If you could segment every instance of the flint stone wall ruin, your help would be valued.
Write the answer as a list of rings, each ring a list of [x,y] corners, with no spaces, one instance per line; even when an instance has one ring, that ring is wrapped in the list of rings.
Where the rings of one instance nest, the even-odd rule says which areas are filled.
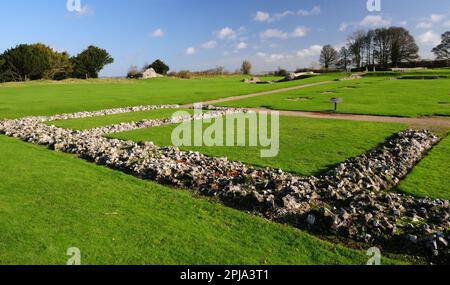
[[[42,124],[46,121],[85,117],[139,110],[166,108],[171,106],[136,107],[45,117],[30,117],[0,122],[0,133],[35,144],[46,145],[52,149],[76,155],[81,158],[122,171],[143,179],[153,180],[159,183],[192,190],[210,197],[218,197],[229,206],[261,214],[269,219],[325,235],[332,234],[367,244],[430,257],[439,262],[449,261],[450,204],[448,200],[417,198],[388,190],[397,185],[438,141],[437,137],[428,131],[406,130],[390,138],[376,149],[342,163],[333,170],[319,177],[301,177],[279,170],[259,168],[222,158],[211,158],[196,152],[184,151],[171,147],[159,147],[150,142],[138,143],[102,137],[105,133],[125,131],[136,128],[151,127],[201,118],[190,117],[155,120],[123,124],[83,131],[68,130]],[[246,111],[223,108],[211,108],[212,112],[205,116],[220,116],[232,112]]]

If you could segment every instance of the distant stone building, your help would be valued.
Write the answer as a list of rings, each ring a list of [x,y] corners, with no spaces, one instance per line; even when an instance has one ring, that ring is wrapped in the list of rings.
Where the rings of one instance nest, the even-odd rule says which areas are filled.
[[[146,70],[142,73],[142,77],[143,79],[154,78],[163,77],[163,75],[156,73],[156,71],[152,68],[150,68]]]

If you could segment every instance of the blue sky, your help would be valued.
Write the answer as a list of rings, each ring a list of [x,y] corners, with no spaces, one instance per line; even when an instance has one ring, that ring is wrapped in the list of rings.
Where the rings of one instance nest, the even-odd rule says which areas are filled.
[[[238,68],[243,59],[251,59],[255,71],[268,71],[280,67],[291,69],[298,67],[307,67],[317,64],[319,48],[327,43],[339,47],[343,45],[348,35],[357,30],[389,25],[404,26],[414,35],[421,49],[421,57],[432,58],[430,50],[437,44],[442,33],[450,29],[450,0],[382,0],[381,12],[370,12],[367,8],[367,0],[229,0],[225,1],[209,0],[81,0],[81,10],[70,12],[67,8],[67,0],[2,0],[0,23],[3,29],[0,39],[0,52],[21,43],[43,42],[58,50],[66,50],[73,56],[91,44],[107,49],[115,59],[115,63],[109,66],[102,72],[101,76],[123,76],[131,65],[141,66],[158,58],[164,59],[174,70],[186,69],[195,70],[223,66],[232,71]]]

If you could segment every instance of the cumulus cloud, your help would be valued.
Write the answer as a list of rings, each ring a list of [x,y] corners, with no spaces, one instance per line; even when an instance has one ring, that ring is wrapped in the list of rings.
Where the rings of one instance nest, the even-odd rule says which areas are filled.
[[[297,13],[298,15],[303,16],[312,16],[321,14],[321,7],[319,6],[315,6],[310,10],[299,10]]]
[[[196,51],[195,47],[190,47],[186,49],[185,52],[186,55],[192,55],[196,53]]]
[[[305,49],[300,50],[297,52],[297,56],[301,58],[311,57],[320,55],[321,52],[323,47],[320,45],[313,45]]]
[[[249,45],[245,42],[241,42],[237,44],[236,47],[237,50],[246,49],[248,46]]]
[[[445,19],[445,15],[437,14],[431,14],[429,17],[423,18],[422,17],[422,21],[417,24],[416,27],[418,29],[430,29],[434,26],[433,25],[441,22]]]
[[[288,16],[294,15],[296,14],[292,11],[283,11],[285,12],[275,14],[273,17],[273,20],[276,21],[282,20],[284,18]]]
[[[262,11],[258,11],[255,16],[253,20],[259,22],[265,22],[270,20],[271,19],[270,14]]]
[[[281,30],[277,29],[268,29],[263,32],[260,33],[260,38],[264,40],[267,39],[273,38],[282,39],[286,39],[288,38],[288,34],[285,32]]]
[[[269,63],[274,62],[278,62],[292,57],[292,56],[288,54],[276,53],[268,54],[263,52],[259,52],[258,51],[257,56],[263,59],[264,61]]]
[[[432,26],[432,23],[428,22],[419,22],[421,23],[417,24],[416,28],[421,29],[428,29],[432,28],[433,24]]]
[[[341,23],[341,24],[339,28],[339,31],[342,32],[346,31],[349,26],[349,24],[345,22]]]
[[[201,45],[202,48],[207,49],[212,49],[216,47],[217,46],[217,42],[213,40],[206,42]]]
[[[230,27],[226,27],[217,32],[217,37],[220,39],[232,39],[236,38],[236,32],[232,29]]]
[[[296,52],[288,53],[271,53],[259,52],[255,55],[260,58],[267,63],[276,63],[278,64],[283,63],[289,65],[297,59],[306,60],[318,57],[321,53],[322,47],[321,45],[313,45],[309,47]]]
[[[374,27],[387,26],[391,24],[391,20],[383,18],[381,15],[367,15],[359,24],[360,26],[365,27]]]
[[[443,19],[444,21],[445,15],[436,14],[432,14],[431,16],[430,14],[429,20],[433,23],[438,23],[442,21]]]
[[[151,33],[151,36],[155,38],[159,38],[164,36],[164,33],[162,29],[159,28],[157,29]]]
[[[304,37],[306,36],[309,30],[308,28],[303,26],[298,26],[300,27],[297,27],[291,35],[293,37],[299,38]]]
[[[437,34],[430,30],[431,31],[428,31],[423,34],[419,35],[418,39],[419,43],[426,45],[431,45],[435,46],[441,43],[441,37]]]
[[[393,20],[384,18],[380,15],[368,15],[360,21],[358,22],[342,22],[338,30],[340,32],[345,32],[348,28],[352,27],[356,27],[356,28],[360,27],[365,28],[373,28],[387,26],[391,25],[392,21]]]
[[[303,10],[303,9],[296,12],[288,10],[285,11],[280,13],[276,13],[272,15],[270,13],[262,11],[258,11],[254,17],[253,20],[259,22],[270,22],[279,21],[288,16],[294,16],[296,15],[305,17],[308,16],[312,16],[321,14],[321,9],[319,6],[315,6],[310,10]]]

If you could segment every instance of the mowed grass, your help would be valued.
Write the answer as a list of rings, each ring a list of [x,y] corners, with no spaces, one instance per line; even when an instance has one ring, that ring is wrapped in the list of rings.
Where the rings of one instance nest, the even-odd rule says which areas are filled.
[[[148,120],[170,118],[176,112],[180,111],[192,113],[194,111],[187,109],[158,109],[160,110],[155,110],[139,112],[134,112],[128,113],[94,117],[92,118],[88,118],[65,120],[56,121],[48,122],[46,124],[68,129],[78,130],[82,130],[105,126],[116,124],[139,121],[147,119]]]
[[[68,155],[50,151],[40,146],[24,143],[12,138],[0,136],[0,217],[0,264],[46,264],[65,265],[70,256],[66,256],[67,248],[76,247],[81,249],[82,264],[243,264],[365,264],[367,258],[364,252],[349,249],[323,241],[290,227],[272,223],[260,218],[213,203],[204,199],[194,198],[189,192],[165,187],[86,162]],[[395,263],[399,262],[383,258],[383,263]]]
[[[314,175],[322,173],[349,158],[358,156],[382,143],[389,136],[406,128],[406,125],[398,124],[363,122],[336,120],[315,119],[280,116],[280,140],[279,154],[272,158],[261,158],[261,147],[242,146],[220,147],[209,147],[205,146],[199,147],[183,146],[181,149],[198,151],[207,155],[217,157],[227,157],[231,160],[240,161],[258,166],[277,168],[304,175]],[[159,146],[167,146],[172,145],[171,135],[173,130],[177,125],[171,125],[139,130],[111,135],[112,137],[139,142],[144,141],[152,141]],[[239,128],[236,135],[245,135],[249,139],[249,129],[248,124],[245,130]],[[203,124],[203,130],[207,129],[215,120]],[[255,132],[251,133],[255,136],[259,134]]]
[[[265,107],[270,109],[304,111],[333,112],[334,106],[330,100],[336,97],[344,99],[338,107],[338,113],[381,115],[392,116],[413,117],[435,115],[450,116],[450,79],[424,80],[391,80],[386,77],[373,77],[350,81],[339,82],[298,90],[244,99],[237,101],[223,103],[222,106],[241,107]]]
[[[445,138],[436,146],[430,152],[413,170],[402,183],[398,187],[399,190],[416,196],[436,198],[450,200],[450,177],[449,173],[450,169],[450,136]]]
[[[112,108],[142,105],[177,104],[184,104],[235,96],[317,82],[330,80],[346,76],[342,73],[323,75],[302,80],[273,84],[250,84],[242,83],[243,76],[227,76],[186,80],[170,78],[161,78],[145,80],[103,80],[56,82],[37,82],[5,84],[0,84],[0,118],[16,118],[31,115],[50,115],[83,111],[91,111]]]

